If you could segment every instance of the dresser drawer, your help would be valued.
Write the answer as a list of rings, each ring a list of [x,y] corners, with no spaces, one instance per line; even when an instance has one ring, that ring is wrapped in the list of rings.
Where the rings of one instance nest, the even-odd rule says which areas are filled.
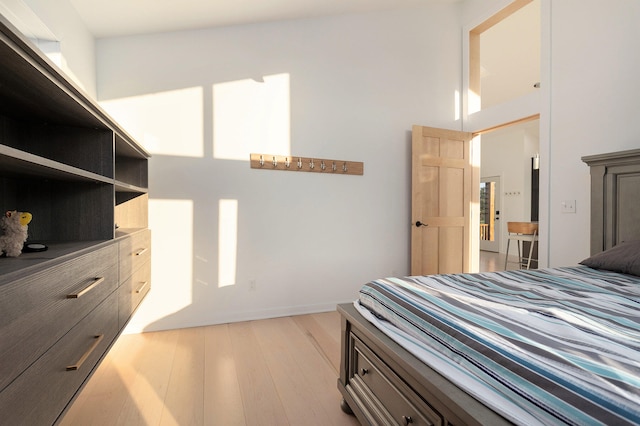
[[[145,263],[151,259],[151,231],[147,229],[142,231],[134,233],[129,236],[119,240],[119,253],[120,263],[119,282],[122,283],[130,277],[132,273]]]
[[[119,328],[123,328],[139,304],[149,291],[150,287],[151,265],[147,262],[135,271],[131,277],[121,284],[118,290],[119,300]]]
[[[48,425],[53,424],[89,375],[117,335],[117,294],[114,292],[92,312],[84,318],[29,368],[0,393],[0,413],[2,413],[2,423],[9,425]],[[77,369],[68,369],[73,366]]]
[[[427,404],[361,341],[351,333],[351,349],[350,388],[355,394],[355,398],[373,401],[374,410],[368,414],[374,418],[375,423],[393,425],[410,425],[415,426],[442,425],[442,418]]]
[[[113,244],[4,285],[0,287],[0,359],[0,390],[6,387],[12,380],[70,330],[80,319],[84,317],[117,288],[117,246]]]

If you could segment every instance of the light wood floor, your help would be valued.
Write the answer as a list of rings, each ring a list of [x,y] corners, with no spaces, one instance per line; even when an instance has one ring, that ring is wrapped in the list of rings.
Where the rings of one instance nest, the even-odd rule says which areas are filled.
[[[121,336],[62,420],[61,425],[309,425],[359,425],[355,418],[342,412],[339,406],[341,398],[336,386],[339,368],[340,346],[340,319],[337,312],[324,313],[185,329]]]
[[[500,253],[485,251],[480,251],[479,264],[479,272],[484,272],[505,271],[505,253]],[[518,255],[509,255],[509,261],[507,264],[507,270],[518,269]]]
[[[340,345],[340,319],[337,312],[324,313],[185,329],[121,336],[74,403],[62,421],[62,425],[266,425],[359,425],[354,417],[344,414],[339,407],[341,397],[336,387],[339,367]],[[481,251],[480,271],[504,270],[504,254]],[[518,267],[510,262],[509,269]]]

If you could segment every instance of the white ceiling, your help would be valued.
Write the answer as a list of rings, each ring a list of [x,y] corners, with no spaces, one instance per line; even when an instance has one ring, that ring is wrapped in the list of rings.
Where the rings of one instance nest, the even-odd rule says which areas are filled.
[[[462,0],[179,0],[69,0],[96,38],[204,28],[282,20],[296,19],[412,7],[435,3],[455,3]]]

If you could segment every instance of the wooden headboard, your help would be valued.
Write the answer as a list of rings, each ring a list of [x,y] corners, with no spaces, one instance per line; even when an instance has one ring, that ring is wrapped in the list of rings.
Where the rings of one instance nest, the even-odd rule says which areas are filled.
[[[612,247],[621,242],[640,239],[640,149],[581,157],[590,166],[591,180],[591,232],[590,249],[592,255]]]

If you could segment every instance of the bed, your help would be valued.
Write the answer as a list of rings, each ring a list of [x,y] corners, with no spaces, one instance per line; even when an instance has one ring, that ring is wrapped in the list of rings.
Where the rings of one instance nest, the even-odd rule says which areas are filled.
[[[342,317],[342,352],[338,387],[343,396],[342,407],[344,411],[355,414],[362,424],[404,425],[523,424],[640,424],[640,293],[640,150],[583,157],[591,172],[591,256],[579,265],[539,270],[379,279],[364,285],[356,302],[337,307]]]

